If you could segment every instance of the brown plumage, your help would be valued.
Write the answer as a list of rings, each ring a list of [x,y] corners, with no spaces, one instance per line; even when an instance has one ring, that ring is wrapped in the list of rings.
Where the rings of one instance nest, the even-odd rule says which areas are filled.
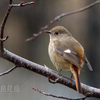
[[[48,49],[50,58],[52,62],[57,69],[60,68],[58,69],[63,69],[65,70],[70,69],[74,76],[76,85],[76,88],[79,93],[82,93],[82,90],[80,82],[79,74],[81,67],[83,63],[84,60],[87,64],[89,69],[92,70],[92,68],[84,52],[84,50],[80,43],[74,38],[73,38],[71,34],[67,29],[62,26],[57,26],[55,27],[49,31],[45,31],[48,33],[50,33],[50,41]]]

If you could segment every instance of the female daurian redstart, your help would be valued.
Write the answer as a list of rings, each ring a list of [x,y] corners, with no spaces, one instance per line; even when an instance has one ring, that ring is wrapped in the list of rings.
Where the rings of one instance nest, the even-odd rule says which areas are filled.
[[[87,65],[90,70],[92,71],[92,68],[84,52],[84,50],[80,43],[73,37],[72,36],[70,32],[65,28],[62,26],[57,26],[55,27],[49,31],[47,29],[45,32],[50,34],[50,41],[48,49],[49,55],[52,62],[57,69],[63,69],[65,70],[70,69],[74,76],[76,85],[76,88],[79,93],[82,93],[82,90],[80,82],[79,74],[81,67],[82,69],[83,62],[86,62]]]

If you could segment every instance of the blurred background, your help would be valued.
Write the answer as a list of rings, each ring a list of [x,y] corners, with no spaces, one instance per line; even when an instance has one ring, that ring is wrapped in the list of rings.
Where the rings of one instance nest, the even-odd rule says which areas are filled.
[[[83,7],[97,0],[43,0],[34,0],[36,4],[26,6],[24,7],[16,7],[12,9],[8,18],[5,28],[4,32],[4,36],[9,35],[9,39],[5,42],[4,43],[4,47],[8,50],[27,59],[42,65],[46,64],[47,66],[56,71],[58,71],[56,69],[51,62],[48,55],[48,51],[49,35],[45,33],[42,34],[33,40],[34,41],[26,42],[24,40],[32,36],[33,33],[38,33],[40,30],[40,28],[46,25],[57,16],[61,14],[62,13],[73,11]],[[72,34],[83,46],[85,50],[85,52],[93,68],[93,69],[92,73],[85,64],[82,72],[81,70],[80,78],[82,83],[98,88],[100,88],[100,77],[99,79],[100,73],[100,41],[100,4],[97,5],[87,10],[71,15],[65,17],[58,21],[48,28],[49,29],[50,29],[58,25],[61,25],[67,28]],[[45,96],[31,89],[32,86],[41,90],[42,91],[53,94],[58,95],[66,96],[72,98],[81,97],[84,95],[81,95],[75,91],[69,88],[59,84],[52,84],[48,82],[48,79],[35,73],[30,71],[23,68],[17,68],[12,72],[4,76],[0,77],[0,99],[3,100],[56,100],[60,100],[55,98]],[[0,0],[0,23],[1,23],[7,9],[9,0]],[[1,58],[0,59],[0,73],[4,72],[5,71],[14,66],[13,64]],[[71,76],[71,72],[62,71],[62,75],[63,74],[69,77]],[[19,3],[22,1],[20,0],[13,0],[13,3]],[[89,98],[86,100],[98,100],[94,98],[93,98]],[[32,0],[30,0],[24,0],[24,2],[28,2]]]

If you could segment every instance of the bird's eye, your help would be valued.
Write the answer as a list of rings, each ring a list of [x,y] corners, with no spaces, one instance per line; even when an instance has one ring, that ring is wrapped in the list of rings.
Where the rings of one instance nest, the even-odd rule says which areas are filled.
[[[55,32],[55,35],[59,35],[59,33],[57,32]]]

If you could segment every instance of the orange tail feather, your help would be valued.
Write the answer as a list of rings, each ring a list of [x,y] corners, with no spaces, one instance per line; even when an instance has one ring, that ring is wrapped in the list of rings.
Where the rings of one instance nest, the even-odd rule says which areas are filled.
[[[82,93],[82,88],[80,82],[80,80],[78,72],[78,69],[79,71],[78,67],[74,66],[72,68],[72,72],[74,76],[76,85],[76,88],[79,93]]]

